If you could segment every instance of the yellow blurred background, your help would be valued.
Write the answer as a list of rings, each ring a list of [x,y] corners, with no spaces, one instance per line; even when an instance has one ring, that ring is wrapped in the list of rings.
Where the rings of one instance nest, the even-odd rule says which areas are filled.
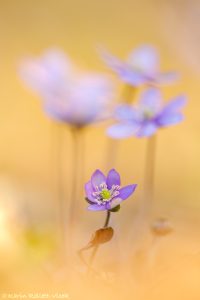
[[[200,109],[199,89],[200,83],[200,46],[198,38],[200,34],[199,25],[200,2],[193,0],[172,1],[156,0],[93,1],[89,0],[0,0],[0,108],[0,263],[0,287],[2,292],[24,291],[24,286],[31,289],[47,290],[46,281],[38,267],[42,265],[45,271],[53,268],[50,261],[54,251],[54,239],[51,233],[58,224],[56,208],[57,190],[56,157],[56,133],[62,136],[63,148],[63,180],[66,198],[68,194],[72,148],[69,127],[62,125],[55,125],[42,111],[39,98],[29,90],[25,89],[16,72],[20,61],[26,55],[39,55],[48,48],[55,47],[61,48],[80,66],[86,69],[105,72],[109,72],[99,57],[96,49],[98,45],[104,45],[115,54],[123,58],[135,47],[141,44],[151,44],[157,47],[161,55],[162,69],[177,70],[181,75],[180,81],[163,89],[166,99],[183,92],[188,95],[188,104],[185,110],[186,120],[179,125],[159,131],[156,160],[155,201],[155,217],[166,216],[174,225],[174,232],[159,243],[157,274],[151,288],[147,283],[153,272],[147,272],[149,277],[135,285],[125,297],[117,290],[112,299],[130,299],[135,295],[136,299],[186,299],[190,300],[199,299],[200,295],[199,269],[200,255],[199,227],[200,223],[200,141],[199,137],[200,125],[199,113]],[[116,230],[116,239],[113,243],[114,258],[118,258],[116,245],[120,236],[125,236],[137,213],[137,203],[142,192],[146,140],[132,138],[120,142],[114,167],[121,173],[124,184],[135,183],[139,184],[134,201],[127,201],[120,213],[114,216],[112,225]],[[94,169],[99,168],[106,172],[105,163],[107,140],[105,133],[106,123],[88,127],[84,134],[85,151],[84,156],[85,163],[84,180],[88,180]],[[85,202],[80,200],[79,238],[76,246],[81,248],[87,241],[92,231],[102,225],[102,213],[92,213],[87,211]],[[62,289],[70,293],[70,299],[102,299],[99,294],[91,294],[90,285],[84,290],[81,279],[82,295],[77,296],[72,285]],[[108,244],[102,250],[104,256],[112,254]],[[21,233],[28,226],[27,239],[23,238]],[[111,289],[101,291],[106,295],[111,294]],[[101,288],[94,284],[94,290]],[[37,277],[45,281],[37,282]],[[131,238],[134,244],[134,234]]]

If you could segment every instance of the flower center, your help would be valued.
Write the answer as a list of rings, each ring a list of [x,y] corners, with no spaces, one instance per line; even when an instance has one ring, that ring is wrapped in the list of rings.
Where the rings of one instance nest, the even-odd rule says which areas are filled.
[[[145,109],[143,113],[144,118],[148,120],[152,118],[154,115],[154,114],[151,110]]]
[[[107,202],[111,201],[111,200],[119,195],[120,186],[116,185],[113,185],[111,189],[108,189],[108,188],[106,184],[107,183],[103,183],[98,186],[95,187],[96,192],[93,192],[93,195],[96,199],[97,204],[102,205],[100,204],[105,204],[105,202]]]
[[[102,190],[100,195],[101,195],[103,201],[107,201],[110,200],[111,196],[111,192],[107,189],[104,189]]]

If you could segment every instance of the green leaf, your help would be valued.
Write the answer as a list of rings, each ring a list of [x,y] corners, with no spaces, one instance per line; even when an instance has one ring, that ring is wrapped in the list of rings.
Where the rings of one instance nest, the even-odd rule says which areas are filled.
[[[111,212],[118,212],[120,209],[120,204],[115,207],[109,210]]]

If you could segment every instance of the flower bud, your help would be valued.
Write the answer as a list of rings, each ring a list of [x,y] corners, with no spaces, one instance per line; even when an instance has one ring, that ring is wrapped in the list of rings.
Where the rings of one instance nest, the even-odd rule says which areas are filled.
[[[164,236],[172,232],[173,230],[173,228],[171,224],[168,219],[161,217],[154,221],[154,222],[151,227],[151,230],[154,235],[160,236]]]

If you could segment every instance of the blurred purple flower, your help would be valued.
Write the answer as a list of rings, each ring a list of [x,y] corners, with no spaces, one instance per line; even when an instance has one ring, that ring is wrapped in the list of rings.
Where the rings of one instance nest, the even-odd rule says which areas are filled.
[[[137,48],[131,52],[127,60],[128,61],[122,61],[115,57],[111,55],[111,54],[104,50],[101,51],[103,59],[107,66],[113,70],[120,78],[125,83],[136,87],[145,84],[150,85],[169,84],[178,79],[177,73],[173,72],[160,72],[160,60],[159,55],[157,51],[154,47],[148,45],[144,45]]]
[[[136,184],[129,185],[121,188],[121,184],[120,175],[113,169],[109,171],[107,178],[100,170],[96,170],[93,174],[90,181],[85,184],[85,189],[87,200],[90,204],[88,207],[89,210],[97,211],[108,210],[114,209],[116,207],[124,200],[131,196],[135,190],[137,186]]]
[[[183,120],[183,114],[181,113],[181,109],[186,103],[186,97],[182,95],[174,98],[167,104],[162,104],[162,99],[160,91],[152,88],[147,90],[143,93],[139,103],[137,106],[123,105],[119,106],[116,110],[116,118],[118,123],[108,128],[108,135],[114,138],[124,138],[135,135],[137,137],[147,137],[153,135],[160,127],[164,127],[176,124]]]
[[[45,112],[50,116],[56,119],[76,126],[80,126],[103,119],[109,116],[109,110],[112,104],[113,88],[111,80],[106,76],[94,73],[84,73],[77,71],[70,60],[62,51],[56,50],[48,50],[40,58],[28,58],[23,60],[19,68],[20,76],[27,86],[35,91],[41,97]]]

